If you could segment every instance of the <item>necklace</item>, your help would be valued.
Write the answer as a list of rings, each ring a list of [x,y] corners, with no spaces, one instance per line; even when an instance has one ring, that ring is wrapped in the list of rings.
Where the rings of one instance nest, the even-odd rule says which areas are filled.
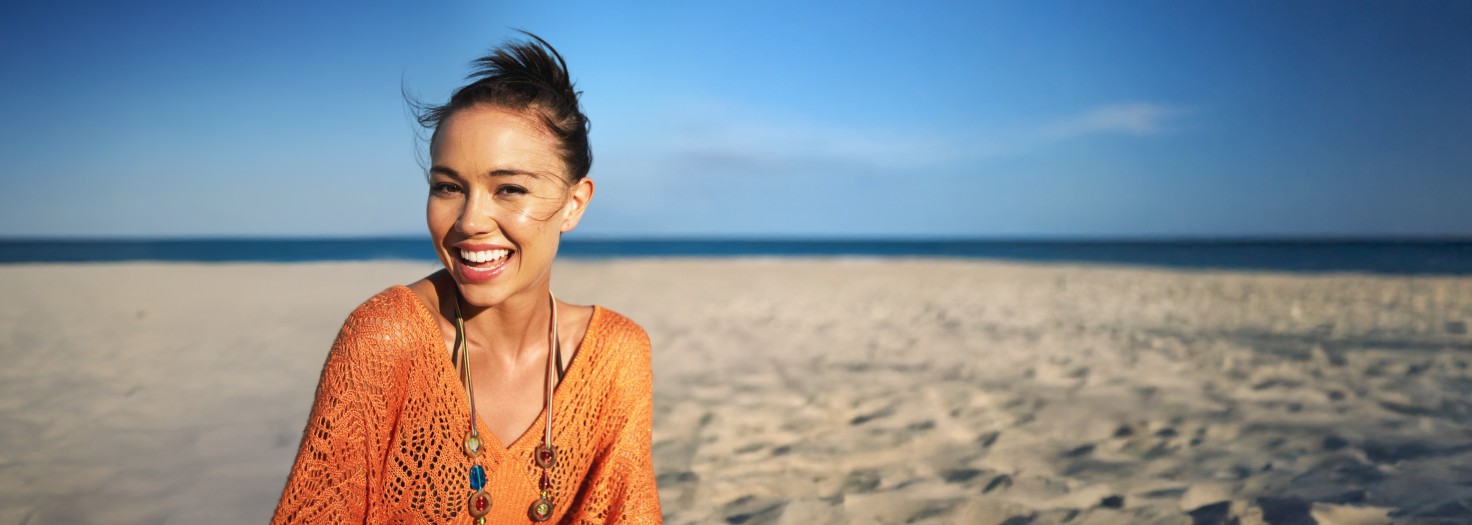
[[[480,461],[483,444],[476,426],[477,420],[468,354],[468,344],[457,293],[455,306],[457,349],[461,371],[461,378],[465,385],[471,411],[469,430],[465,439],[463,451],[472,464],[469,471],[469,480],[471,495],[467,501],[467,509],[478,525],[484,525],[492,504],[491,495],[484,491],[487,479],[484,467]],[[557,306],[555,298],[549,291],[551,307],[551,321],[547,368],[545,380],[545,420],[543,442],[535,451],[533,459],[541,470],[539,485],[539,498],[528,507],[528,515],[534,522],[544,522],[551,518],[553,509],[549,471],[555,464],[556,454],[552,442],[553,402],[553,380],[556,356],[560,355],[560,341],[558,337]]]

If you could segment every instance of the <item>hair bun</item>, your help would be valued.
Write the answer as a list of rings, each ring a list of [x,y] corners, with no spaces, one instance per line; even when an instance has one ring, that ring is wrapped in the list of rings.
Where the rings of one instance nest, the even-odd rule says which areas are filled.
[[[472,71],[465,77],[470,83],[456,90],[445,105],[432,106],[410,103],[420,125],[432,131],[437,130],[446,118],[462,109],[481,104],[537,113],[548,130],[556,136],[563,150],[563,158],[573,181],[586,176],[591,167],[592,155],[588,137],[590,125],[580,106],[580,92],[576,90],[564,59],[557,50],[539,36],[523,30],[517,30],[533,41],[507,42],[472,62]]]

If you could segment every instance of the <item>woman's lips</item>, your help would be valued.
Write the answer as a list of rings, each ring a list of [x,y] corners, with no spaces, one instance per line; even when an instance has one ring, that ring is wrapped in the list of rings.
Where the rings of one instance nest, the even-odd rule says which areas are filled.
[[[507,255],[498,259],[481,262],[473,262],[465,257],[465,253],[457,248],[454,259],[456,270],[462,283],[471,284],[478,284],[488,282],[503,273],[516,252],[508,250]]]

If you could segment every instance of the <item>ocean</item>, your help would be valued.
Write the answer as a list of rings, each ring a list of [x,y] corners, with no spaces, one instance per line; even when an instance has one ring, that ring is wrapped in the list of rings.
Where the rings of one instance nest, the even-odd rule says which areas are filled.
[[[595,240],[571,239],[563,241],[558,257],[581,259],[648,257],[871,257],[883,258],[933,257],[1031,262],[1127,265],[1184,269],[1208,269],[1299,272],[1354,272],[1402,275],[1472,275],[1472,240],[1125,240],[1121,241],[1009,240],[728,240],[666,239]],[[436,261],[427,238],[345,238],[335,239],[17,240],[0,240],[0,264],[147,261],[196,262],[288,262],[390,260]]]

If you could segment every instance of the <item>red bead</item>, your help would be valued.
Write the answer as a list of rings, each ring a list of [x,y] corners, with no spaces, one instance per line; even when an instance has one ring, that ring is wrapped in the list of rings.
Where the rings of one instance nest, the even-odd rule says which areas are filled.
[[[555,464],[556,458],[556,452],[554,448],[546,445],[542,445],[537,448],[534,453],[534,459],[538,465],[544,468],[550,468]]]
[[[540,489],[544,491],[548,490],[550,486],[550,481],[547,473],[543,470],[539,485]]]
[[[472,494],[468,501],[468,510],[472,517],[480,518],[487,515],[492,505],[491,496],[483,491],[478,491]]]

